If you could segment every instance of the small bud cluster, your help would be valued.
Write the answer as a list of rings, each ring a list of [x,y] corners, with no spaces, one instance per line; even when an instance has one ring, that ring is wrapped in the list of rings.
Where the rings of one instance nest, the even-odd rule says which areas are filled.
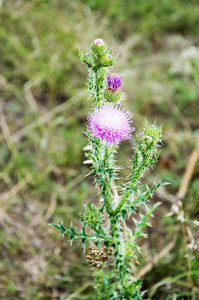
[[[98,69],[101,67],[106,67],[113,66],[114,62],[115,64],[115,58],[110,54],[112,53],[107,53],[107,49],[108,49],[107,45],[105,41],[99,38],[96,38],[91,45],[91,48],[92,52],[85,55],[79,50],[79,52],[82,62],[88,66],[89,68]]]
[[[86,256],[86,260],[90,265],[99,269],[102,267],[103,262],[104,262],[108,261],[111,255],[113,254],[113,251],[110,247],[108,250],[106,246],[105,246],[100,249],[98,247],[94,246],[90,246],[88,251],[88,255]]]
[[[91,46],[91,49],[95,55],[100,56],[104,55],[107,50],[107,45],[102,39],[98,38],[94,40]]]
[[[97,225],[101,223],[101,216],[97,208],[89,202],[86,206],[86,210],[84,215],[82,214],[80,214],[81,221],[89,225],[90,228],[95,228],[95,226],[99,226]]]

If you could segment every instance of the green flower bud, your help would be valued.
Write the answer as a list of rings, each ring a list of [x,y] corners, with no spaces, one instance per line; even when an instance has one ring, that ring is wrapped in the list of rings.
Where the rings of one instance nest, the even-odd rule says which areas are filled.
[[[95,228],[94,227],[99,225],[101,222],[101,217],[99,211],[95,206],[90,203],[88,203],[86,207],[86,211],[84,215],[84,220],[91,228]]]
[[[104,92],[104,99],[108,101],[109,102],[119,102],[119,99],[120,101],[122,94],[122,92],[123,91],[119,90],[115,92],[113,92],[108,89],[107,88]]]
[[[162,132],[161,128],[158,128],[155,124],[150,126],[146,124],[146,127],[144,131],[143,138],[143,142],[148,145],[154,144],[154,145],[158,143],[159,142],[161,142],[161,138]]]
[[[113,66],[115,62],[115,58],[109,54],[107,55],[105,55],[102,57],[100,62],[103,67],[106,67]]]
[[[94,40],[91,46],[91,48],[94,54],[98,56],[103,56],[107,50],[107,45],[102,39],[98,38]]]

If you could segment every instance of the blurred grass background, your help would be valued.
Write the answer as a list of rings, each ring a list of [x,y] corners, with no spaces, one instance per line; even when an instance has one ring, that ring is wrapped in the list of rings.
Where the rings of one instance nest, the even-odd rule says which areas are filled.
[[[172,240],[175,246],[146,274],[143,287],[151,292],[145,295],[151,299],[191,299],[194,291],[199,300],[199,255],[196,247],[199,243],[198,227],[199,211],[199,165],[197,161],[183,204],[184,214],[187,220],[184,227],[185,235],[180,221],[175,215],[169,216],[173,202],[178,191],[191,154],[197,144],[199,131],[199,1],[177,0],[170,1],[118,0],[111,1],[95,0],[42,0],[0,0],[0,192],[0,299],[89,299],[95,299],[92,287],[92,277],[78,241],[70,248],[67,238],[61,238],[56,231],[49,227],[48,223],[59,223],[63,220],[67,228],[72,221],[78,228],[79,224],[78,213],[83,210],[83,205],[89,201],[97,201],[97,193],[93,184],[93,178],[85,178],[89,168],[83,164],[84,156],[82,148],[86,145],[85,128],[86,117],[91,103],[86,87],[87,70],[79,61],[76,44],[85,51],[89,51],[92,40],[98,37],[105,39],[113,49],[115,54],[120,53],[114,71],[123,77],[122,87],[125,94],[125,105],[133,112],[135,128],[138,135],[142,130],[145,120],[163,126],[164,143],[158,164],[147,179],[149,185],[155,180],[163,179],[171,184],[154,197],[153,202],[158,201],[164,202],[157,210],[152,221],[153,227],[148,229],[149,239],[139,241],[143,249],[138,272],[157,255]],[[134,138],[121,144],[118,160],[119,165],[127,166],[133,152]],[[127,176],[129,171],[125,167],[120,176]]]

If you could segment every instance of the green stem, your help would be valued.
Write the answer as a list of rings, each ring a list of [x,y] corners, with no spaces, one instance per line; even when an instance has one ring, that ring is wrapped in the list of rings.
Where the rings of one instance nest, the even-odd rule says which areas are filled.
[[[151,155],[151,151],[149,154],[145,156],[141,162],[139,163],[137,168],[134,173],[130,183],[128,187],[126,187],[124,194],[123,194],[121,199],[119,203],[115,209],[114,214],[114,216],[117,216],[120,211],[121,211],[123,206],[125,203],[129,198],[133,192],[137,190],[138,182],[139,178],[140,178],[142,173],[144,170],[148,160]]]
[[[95,73],[95,85],[96,97],[96,101],[95,101],[97,106],[100,107],[101,102],[100,89],[98,74],[98,70],[96,70]]]
[[[121,286],[125,285],[124,284],[124,280],[128,272],[127,264],[126,263],[126,259],[123,254],[122,251],[122,242],[121,233],[118,220],[114,217],[112,217],[111,219],[110,217],[111,227],[111,234],[114,241],[114,246],[113,244],[115,251],[115,266],[118,271],[119,277],[121,282]]]
[[[105,71],[103,67],[99,67],[98,64],[94,70],[95,76],[95,87],[94,87],[96,99],[95,97],[95,103],[98,108],[100,108],[100,107],[102,103],[102,98],[103,84]]]
[[[105,146],[104,159],[104,167],[106,171],[104,173],[105,179],[104,181],[103,192],[105,203],[109,216],[112,216],[113,212],[111,194],[111,177],[109,173],[109,167],[108,163],[110,156],[109,146],[107,145]]]
[[[75,232],[75,235],[79,237],[80,238],[81,238],[96,239],[96,235],[90,235],[84,234],[86,235],[80,234],[82,233],[79,234]],[[109,243],[113,243],[113,239],[112,239],[106,235],[102,236],[103,235],[98,234],[97,238],[101,239],[102,240],[108,241]],[[66,233],[68,233],[67,231]]]

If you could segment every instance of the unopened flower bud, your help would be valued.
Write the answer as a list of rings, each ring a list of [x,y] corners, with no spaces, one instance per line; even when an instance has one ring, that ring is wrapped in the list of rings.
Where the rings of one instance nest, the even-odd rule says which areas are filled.
[[[116,92],[112,92],[107,88],[106,90],[105,88],[104,95],[104,99],[108,102],[112,102],[116,103],[120,101],[121,100],[122,92],[123,91],[119,90]]]
[[[149,145],[152,144],[156,144],[161,141],[161,136],[162,132],[160,127],[159,129],[156,125],[146,125],[146,127],[143,135],[143,139],[144,143]]]
[[[121,77],[119,76],[115,73],[114,73],[107,77],[107,87],[105,91],[104,92],[104,98],[109,102],[119,102],[120,98],[121,100],[122,91],[120,90],[121,82]]]
[[[105,67],[113,66],[115,62],[115,58],[111,55],[109,54],[105,54],[107,55],[103,55],[100,61],[102,66]]]
[[[98,38],[94,40],[91,46],[91,48],[94,54],[98,56],[103,56],[105,53],[107,49],[107,45],[106,45],[105,41],[99,38]]]

